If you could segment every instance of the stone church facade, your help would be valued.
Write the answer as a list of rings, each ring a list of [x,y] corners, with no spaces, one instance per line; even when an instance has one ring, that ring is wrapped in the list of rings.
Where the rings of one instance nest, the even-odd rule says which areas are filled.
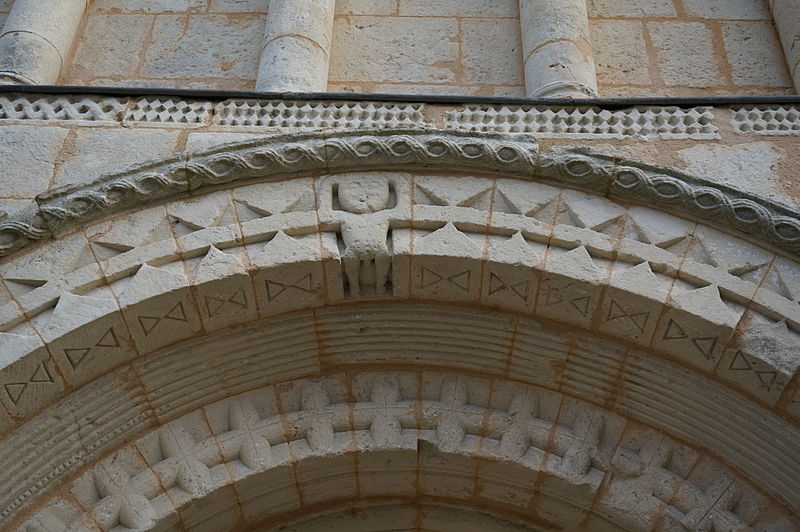
[[[159,530],[428,531],[800,531],[800,3],[786,0],[0,0],[0,529],[30,532]]]

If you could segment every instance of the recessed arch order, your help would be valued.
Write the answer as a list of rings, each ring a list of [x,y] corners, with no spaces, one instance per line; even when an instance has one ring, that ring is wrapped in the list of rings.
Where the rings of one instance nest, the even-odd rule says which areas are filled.
[[[157,161],[37,198],[37,208],[0,223],[1,275],[11,299],[1,310],[3,441],[0,510],[4,523],[26,530],[220,529],[277,526],[329,526],[382,515],[404,516],[398,528],[424,529],[449,511],[500,529],[654,529],[681,526],[691,530],[794,528],[800,500],[800,399],[796,399],[800,313],[794,282],[799,281],[800,217],[789,208],[673,170],[574,148],[540,149],[534,137],[420,130],[348,133],[335,131],[271,137]]]

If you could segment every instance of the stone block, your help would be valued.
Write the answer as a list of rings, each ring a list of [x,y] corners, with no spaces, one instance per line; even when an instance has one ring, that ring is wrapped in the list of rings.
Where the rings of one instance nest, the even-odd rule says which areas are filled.
[[[518,16],[517,2],[513,0],[442,0],[435,2],[431,2],[424,0],[398,0],[399,14],[405,16],[455,17],[514,17]]]
[[[762,248],[746,241],[705,226],[701,226],[696,229],[687,251],[681,270],[687,274],[681,276],[687,280],[691,276],[690,272],[696,272],[702,276],[702,283],[715,282],[726,285],[733,292],[748,300],[753,296],[756,288],[761,282],[774,258],[773,254]],[[701,279],[695,279],[699,284]]]
[[[230,324],[242,323],[256,319],[257,315],[256,301],[252,283],[241,261],[234,255],[221,252],[212,246],[195,270],[192,280],[195,285],[200,313],[206,330],[214,330]]]
[[[684,6],[687,12],[691,15],[702,18],[717,20],[770,20],[771,16],[769,10],[765,1],[761,0],[683,0]]]
[[[162,131],[123,129],[79,129],[67,143],[61,157],[63,162],[57,168],[54,186],[59,186],[90,181],[107,173],[124,169],[135,164],[171,154],[175,146],[178,133],[173,131]]]
[[[132,11],[149,13],[172,12],[200,12],[205,10],[208,6],[208,0],[132,0],[122,3],[117,0],[95,0],[90,5],[91,11]]]
[[[239,15],[214,15],[190,17],[168,16],[157,17],[154,29],[154,39],[145,56],[144,75],[150,77],[168,77],[238,78],[253,79],[258,69],[259,53],[263,45],[264,22],[263,17]]]
[[[384,83],[401,82],[452,83],[457,79],[458,59],[458,22],[454,19],[444,18],[388,17],[351,17],[347,20],[338,17],[334,24],[334,42],[331,53],[330,78],[333,82],[368,80],[379,80]]]
[[[667,86],[685,86],[702,88],[723,84],[723,79],[714,54],[713,34],[705,24],[697,22],[651,22],[647,25],[655,48],[662,79]]]
[[[678,152],[690,172],[713,181],[729,185],[746,192],[790,204],[780,186],[779,174],[775,170],[784,162],[784,155],[770,142],[757,142],[755,143],[740,143],[729,146],[719,145],[696,145]]]
[[[509,368],[510,372],[526,382],[530,383],[545,384],[559,381],[561,369],[565,364],[570,348],[570,340],[565,336],[546,330],[538,323],[532,320],[520,318],[517,323]]]
[[[26,417],[39,409],[61,393],[64,389],[63,380],[41,339],[31,330],[29,334],[0,333],[0,402],[13,417]]]
[[[662,315],[654,336],[652,344],[655,348],[666,352],[701,369],[710,370],[716,365],[724,347],[731,337],[742,313],[732,309],[721,299],[719,289],[713,285],[702,288],[688,288],[676,283],[670,296],[672,307]]]
[[[463,73],[465,81],[469,84],[475,83],[486,84],[519,85],[523,84],[521,39],[519,21],[515,19],[474,18],[462,21],[462,35]],[[428,2],[427,5],[435,5]]]
[[[360,492],[362,496],[399,496],[414,497],[416,493],[415,481],[417,474],[417,456],[414,448],[403,451],[394,449],[387,451],[374,451],[358,456],[358,472]]]
[[[259,0],[205,0],[209,2],[208,12],[213,13],[267,13],[269,6],[269,1]]]
[[[146,353],[169,344],[194,336],[200,332],[200,320],[194,300],[189,292],[188,281],[184,275],[144,264],[128,283],[121,287],[111,286],[118,297],[127,321],[131,327],[131,334],[140,352]]]
[[[528,469],[515,462],[509,462],[482,460],[478,462],[477,476],[482,480],[478,483],[475,495],[476,497],[492,504],[515,507],[526,510],[533,497],[537,471],[534,466]],[[530,460],[537,450],[529,449],[525,460]]]
[[[40,332],[66,381],[74,386],[90,381],[98,375],[133,358],[136,354],[125,323],[115,300],[108,298],[87,297],[74,295],[67,292],[61,297],[45,327]]]
[[[397,15],[397,0],[338,0],[336,3],[336,14],[355,15]]]
[[[745,314],[734,344],[725,352],[716,372],[724,379],[735,382],[771,405],[775,404],[800,365],[795,348],[800,339],[800,335],[788,327],[785,322],[774,322],[756,312],[749,311]]]
[[[637,85],[648,85],[652,82],[648,69],[648,58],[642,23],[637,21],[607,20],[599,20],[593,22],[590,26],[598,79],[601,84],[624,85],[628,84]]]
[[[20,299],[49,285],[62,285],[65,277],[79,271],[84,267],[96,264],[84,236],[78,233],[61,239],[46,247],[15,257],[0,266],[0,271],[6,286],[13,295]],[[24,310],[33,310],[31,307]]]
[[[650,246],[649,252],[646,256],[653,266],[671,261],[677,268],[677,259],[683,256],[688,246],[696,224],[687,220],[657,210],[644,207],[631,207],[628,211],[628,216],[623,234],[623,239],[629,239],[646,244]],[[652,260],[662,256],[664,260]],[[662,267],[662,272],[668,269]]]
[[[536,312],[543,316],[550,317],[589,328],[600,298],[600,286],[608,277],[610,273],[608,265],[590,255],[585,247],[581,246],[569,251],[558,248],[551,248],[548,253],[540,286]]]
[[[777,87],[792,87],[792,81],[787,69],[781,46],[772,23],[768,21],[762,22],[732,22],[723,24],[723,34],[728,60],[731,66],[734,84],[739,85],[772,86]]]
[[[676,11],[672,0],[587,0],[587,7],[590,17],[628,17],[632,18],[651,17],[672,17],[676,16]]]
[[[614,266],[609,286],[606,290],[597,318],[597,328],[601,331],[632,340],[643,345],[649,345],[663,307],[672,284],[672,280],[666,276],[654,274],[647,261],[634,265],[618,261]]]
[[[510,237],[490,237],[487,253],[488,262],[483,269],[481,299],[482,303],[525,312],[532,312],[537,297],[540,275],[538,268],[542,264],[546,251],[546,244],[529,241],[519,232]]]
[[[300,308],[320,305],[325,300],[326,272],[319,260],[323,257],[322,245],[320,235],[316,234],[299,237],[292,237],[280,232],[266,244],[256,244],[249,246],[248,250],[252,266],[255,270],[252,274],[259,303],[259,311],[262,316]]]
[[[58,127],[45,127],[8,125],[2,127],[2,141],[0,145],[0,196],[8,198],[30,198],[46,190],[52,178],[56,159],[63,142],[70,130]]]
[[[453,224],[449,223],[442,228],[432,232],[420,231],[413,231],[413,247],[415,256],[411,260],[412,280],[411,294],[420,298],[462,300],[475,301],[479,296],[481,272],[482,268],[481,263],[486,236],[481,234],[466,233],[459,231]]]
[[[144,15],[123,14],[125,15],[95,15],[88,18],[77,48],[65,75],[73,79],[86,80],[97,77],[106,76],[120,78],[131,78],[139,62],[133,59],[132,50],[142,50],[145,46],[145,40],[151,17]]]
[[[469,497],[475,492],[477,480],[474,475],[478,462],[476,458],[465,454],[444,453],[432,443],[419,441],[418,462],[419,472],[417,482],[419,493],[433,497],[450,497],[458,499],[464,499]]]
[[[266,472],[254,477],[250,477],[237,484],[237,490],[241,484],[240,500],[244,517],[251,522],[256,522],[280,513],[290,511],[300,506],[300,496],[298,492],[294,467],[290,464],[272,467]]]

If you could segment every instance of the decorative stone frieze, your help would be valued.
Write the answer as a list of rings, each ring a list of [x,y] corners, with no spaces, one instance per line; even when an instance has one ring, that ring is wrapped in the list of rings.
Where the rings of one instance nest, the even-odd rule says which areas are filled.
[[[57,189],[37,197],[38,208],[0,223],[0,233],[4,235],[0,254],[9,254],[36,240],[68,232],[74,227],[134,206],[209,186],[235,181],[303,173],[312,174],[345,169],[369,170],[375,168],[433,168],[477,172],[502,173],[510,176],[543,178],[605,194],[622,200],[656,204],[663,208],[678,208],[683,212],[766,240],[779,248],[795,254],[800,248],[800,216],[791,209],[679,171],[592,153],[583,149],[555,148],[537,159],[537,145],[532,137],[452,132],[436,132],[424,130],[388,131],[371,136],[358,132],[297,134],[253,141],[215,153],[173,157],[119,174],[106,176],[90,184]]]
[[[37,120],[55,122],[119,122],[129,103],[129,98],[122,98],[91,96],[55,96],[7,93],[0,96],[0,120],[17,121]]]
[[[654,520],[694,530],[709,528],[759,529],[769,527],[788,530],[794,520],[785,512],[713,458],[618,416],[551,391],[501,381],[438,373],[364,372],[352,379],[336,376],[319,380],[304,380],[259,389],[213,403],[158,428],[92,465],[22,527],[58,526],[69,530],[91,522],[101,530],[162,527],[167,523],[191,523],[200,507],[214,501],[215,523],[255,522],[267,515],[274,521],[291,520],[296,511],[312,515],[316,504],[363,497],[421,498],[445,495],[432,479],[447,472],[449,496],[475,505],[476,500],[464,496],[481,487],[478,498],[486,504],[503,503],[512,513],[510,518],[526,520],[535,488],[540,493],[533,507],[539,517],[556,519],[551,497],[568,506],[573,525],[588,522],[641,530]],[[231,499],[214,495],[234,486],[237,496]],[[314,487],[336,481],[336,490],[319,490]],[[547,473],[548,481],[537,480],[537,473]],[[731,494],[720,498],[719,488]]]
[[[748,106],[733,109],[732,125],[737,132],[764,135],[800,135],[800,109],[796,106]]]
[[[425,117],[425,104],[374,102],[228,100],[218,103],[158,97],[120,98],[109,96],[48,96],[11,93],[0,97],[0,121],[41,121],[82,123],[91,122],[133,122],[146,124],[223,126],[227,128],[316,129],[337,128],[360,129],[420,127],[435,127],[434,123]],[[709,140],[719,139],[712,108],[647,107],[612,111],[591,107],[535,107],[469,104],[462,109],[445,112],[445,128],[474,131],[509,133],[530,133],[546,137],[619,139],[628,138],[649,138]],[[795,111],[793,107],[776,107],[774,111],[764,108],[736,110],[734,126],[740,132],[794,131]],[[748,120],[755,121],[765,120],[767,124],[750,129],[737,125]]]
[[[231,100],[219,104],[215,109],[213,124],[222,126],[288,128],[398,128],[419,125],[425,122],[422,113],[423,104],[386,104],[378,102],[307,102],[240,100]]]
[[[509,133],[528,133],[569,138],[647,138],[707,140],[719,138],[718,130],[713,124],[714,116],[711,108],[701,107],[686,109],[674,107],[653,107],[618,110],[602,110],[590,107],[576,107],[571,109],[540,106],[536,107],[469,105],[464,110],[447,112],[446,117],[446,126],[475,131],[489,131]]]
[[[123,117],[123,122],[140,122],[156,124],[173,124],[204,125],[208,124],[214,105],[210,102],[195,102],[178,99],[160,98],[142,98],[131,102]]]

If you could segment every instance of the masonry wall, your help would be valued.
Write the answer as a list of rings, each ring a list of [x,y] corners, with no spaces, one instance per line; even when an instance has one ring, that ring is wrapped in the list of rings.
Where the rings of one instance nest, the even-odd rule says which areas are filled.
[[[0,0],[0,28],[5,22],[5,20],[14,0]]]
[[[63,84],[106,86],[110,85],[245,90],[254,88],[263,37],[268,0],[94,0],[89,6],[73,56],[61,75]]]
[[[794,90],[766,0],[587,0],[600,92],[602,96],[700,96],[726,94],[792,94]],[[338,0],[328,90],[350,92],[429,93],[494,96],[525,96],[517,0]],[[254,89],[269,0],[94,0],[87,11],[75,49],[61,77],[64,84],[235,89]],[[0,20],[12,1],[0,0]]]
[[[730,94],[793,94],[792,83],[766,0],[588,0],[589,11],[600,89],[603,96],[700,96]]]

